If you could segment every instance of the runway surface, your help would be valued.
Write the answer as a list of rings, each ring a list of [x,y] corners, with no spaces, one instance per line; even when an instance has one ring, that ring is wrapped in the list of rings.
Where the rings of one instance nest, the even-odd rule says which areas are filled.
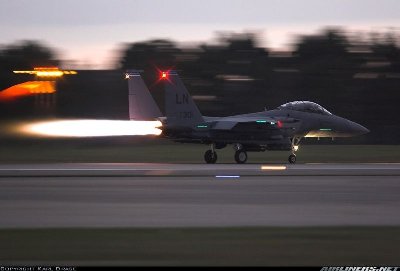
[[[400,163],[370,163],[348,164],[326,164],[322,163],[302,164],[297,164],[293,165],[289,164],[170,164],[148,163],[62,163],[58,164],[18,164],[0,165],[0,177],[7,177],[30,176],[34,177],[47,176],[57,177],[74,176],[78,177],[91,176],[115,177],[124,176],[213,176],[220,175],[249,176],[272,175],[303,176],[328,176],[332,175],[339,176],[400,176]]]
[[[244,165],[228,164],[204,165],[198,164],[25,164],[23,165],[0,165],[0,228],[21,227],[27,228],[46,227],[196,227],[219,226],[325,226],[348,225],[400,225],[400,164],[309,164],[287,165],[276,164],[270,165],[248,164]]]

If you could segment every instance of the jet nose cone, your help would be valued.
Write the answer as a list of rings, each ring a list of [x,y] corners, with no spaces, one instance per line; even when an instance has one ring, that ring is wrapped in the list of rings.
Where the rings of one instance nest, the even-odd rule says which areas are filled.
[[[370,130],[365,127],[360,125],[362,128],[363,129],[362,134],[366,134],[370,132]]]
[[[357,135],[361,135],[366,134],[370,132],[370,130],[363,126],[357,123],[353,122],[350,123],[351,129],[353,134]]]

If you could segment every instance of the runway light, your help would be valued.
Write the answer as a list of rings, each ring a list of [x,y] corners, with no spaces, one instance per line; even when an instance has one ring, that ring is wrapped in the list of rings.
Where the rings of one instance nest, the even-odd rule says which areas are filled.
[[[136,121],[114,120],[57,120],[53,121],[37,122],[35,123],[25,124],[19,127],[19,132],[20,132],[32,135],[50,137],[90,137],[113,136],[142,135],[160,135],[162,131],[157,127],[161,127],[161,122],[157,121]]]
[[[286,170],[287,168],[287,167],[282,165],[278,166],[270,165],[263,165],[265,166],[261,166],[261,170]]]

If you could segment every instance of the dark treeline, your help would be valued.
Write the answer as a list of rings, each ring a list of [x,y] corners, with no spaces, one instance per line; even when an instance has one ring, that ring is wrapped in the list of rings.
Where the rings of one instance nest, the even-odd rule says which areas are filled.
[[[60,83],[60,91],[83,86],[87,91],[85,98],[94,106],[86,106],[73,103],[73,99],[68,102],[70,109],[57,112],[83,112],[90,107],[94,116],[108,117],[106,107],[98,105],[113,102],[112,109],[120,108],[121,116],[127,112],[127,88],[120,75],[127,69],[136,69],[143,70],[143,77],[159,104],[163,109],[163,97],[162,84],[158,83],[158,70],[176,69],[180,72],[189,90],[194,97],[204,115],[219,116],[259,111],[276,107],[285,102],[296,100],[310,100],[318,103],[334,113],[363,124],[371,130],[370,134],[353,142],[397,144],[400,135],[399,118],[400,54],[399,37],[393,32],[365,35],[344,32],[340,29],[326,29],[315,35],[299,37],[291,52],[281,52],[271,51],[261,46],[257,35],[252,33],[234,34],[220,34],[216,44],[204,44],[189,48],[185,48],[170,40],[154,40],[126,44],[117,59],[115,70],[106,75],[102,72],[101,79],[92,73],[90,77],[85,77],[90,72],[82,72],[75,78],[67,79]],[[11,81],[5,77],[15,68],[31,68],[36,65],[59,64],[53,51],[38,43],[26,42],[17,46],[5,48],[0,52],[0,61],[1,83],[3,87]],[[73,91],[69,92],[58,96],[67,100]],[[96,84],[96,77],[102,82]],[[109,99],[111,93],[115,99]]]
[[[0,90],[8,86],[20,81],[20,78],[12,76],[13,74],[13,70],[30,70],[34,67],[43,66],[56,66],[60,64],[60,61],[56,59],[56,55],[54,51],[41,43],[36,41],[23,41],[16,44],[12,44],[4,47],[0,47]]]

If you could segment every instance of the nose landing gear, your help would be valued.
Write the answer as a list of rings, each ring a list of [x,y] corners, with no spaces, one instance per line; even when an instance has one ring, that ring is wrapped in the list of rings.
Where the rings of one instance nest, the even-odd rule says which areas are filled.
[[[296,156],[293,152],[293,154],[289,155],[288,159],[289,163],[294,164],[296,163]]]
[[[292,153],[293,154],[289,155],[288,160],[290,164],[295,164],[296,162],[296,157],[295,153],[298,149],[300,140],[301,140],[301,137],[294,137],[293,139],[292,137],[291,144]]]

